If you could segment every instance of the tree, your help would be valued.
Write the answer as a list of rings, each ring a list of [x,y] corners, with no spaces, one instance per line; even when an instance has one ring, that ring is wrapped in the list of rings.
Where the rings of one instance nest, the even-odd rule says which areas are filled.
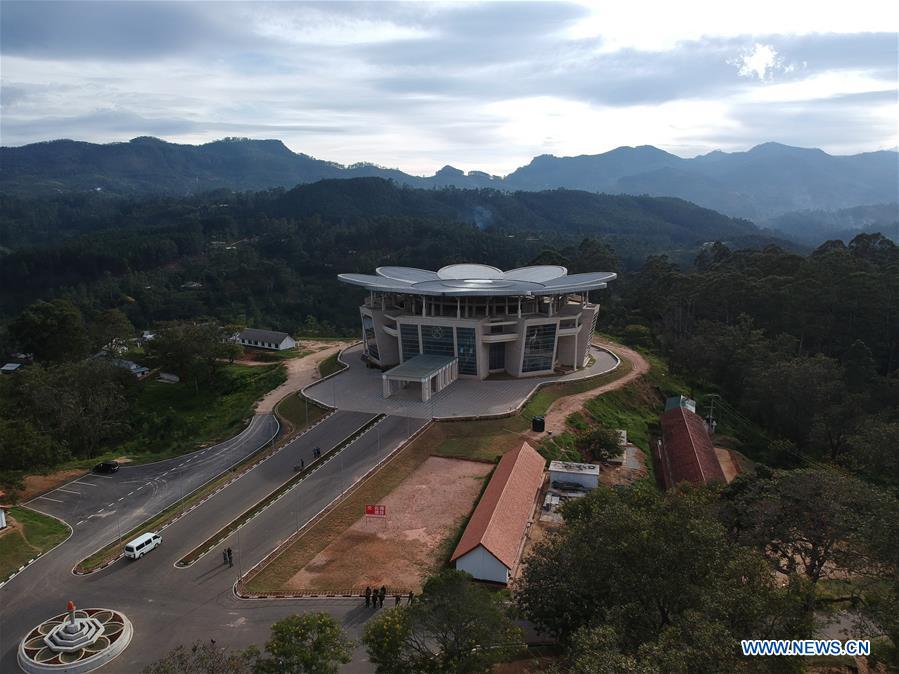
[[[600,426],[591,429],[579,435],[576,440],[576,446],[583,456],[595,461],[609,461],[620,456],[623,450],[618,431]]]
[[[9,325],[9,333],[22,350],[33,354],[36,360],[60,362],[76,360],[88,354],[90,342],[81,312],[67,300],[55,299],[49,302],[38,301],[27,308]]]
[[[798,574],[814,585],[824,578],[863,575],[880,575],[892,577],[899,554],[899,504],[893,496],[855,478],[830,469],[800,469],[738,478],[725,489],[719,509],[719,517],[733,541],[755,547],[764,554],[772,568],[787,576]],[[814,594],[809,594],[809,609],[814,606]]]
[[[118,309],[109,309],[98,314],[91,322],[89,331],[93,350],[111,349],[124,346],[127,341],[135,336],[135,328],[126,315]]]
[[[661,494],[650,484],[639,484],[629,490],[614,490],[602,487],[562,508],[567,526],[539,543],[528,557],[514,597],[521,612],[542,631],[551,633],[570,644],[579,629],[608,626],[618,635],[622,654],[635,656],[645,644],[654,643],[668,629],[686,630],[688,625],[709,623],[704,633],[728,634],[729,646],[736,649],[739,638],[785,638],[808,633],[809,625],[803,621],[801,586],[780,588],[761,555],[749,548],[731,543],[710,509],[715,494],[709,490],[684,490]]]
[[[155,338],[148,345],[148,351],[166,368],[183,377],[192,379],[197,390],[201,381],[206,382],[214,380],[220,365],[220,360],[234,358],[236,353],[229,341],[231,335],[214,323],[169,322],[160,326]]]
[[[143,669],[141,674],[254,674],[254,665],[259,651],[252,647],[244,651],[236,652],[216,646],[215,641],[203,642],[197,641],[189,648],[179,645],[163,658]]]
[[[255,670],[257,674],[337,674],[340,664],[350,663],[353,644],[347,637],[338,623],[326,613],[308,613],[290,616],[272,625],[272,636],[266,644],[266,650],[270,657],[263,658],[258,663]]]
[[[414,604],[384,611],[366,625],[363,640],[378,674],[416,674],[435,673],[470,674],[489,671],[492,664],[501,661],[518,651],[522,646],[520,629],[513,624],[498,597],[473,582],[468,574],[453,570],[445,570],[428,579]]]

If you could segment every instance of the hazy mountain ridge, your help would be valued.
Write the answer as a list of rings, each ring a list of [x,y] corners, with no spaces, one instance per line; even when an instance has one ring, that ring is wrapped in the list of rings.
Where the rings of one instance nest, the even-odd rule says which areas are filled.
[[[197,146],[170,143],[154,138],[140,137],[126,143],[96,144],[66,140],[0,148],[0,191],[17,194],[100,190],[117,194],[189,194],[216,189],[251,190],[293,186],[332,178],[382,177],[413,187],[491,188],[509,191],[535,191],[563,188],[607,193],[678,197],[727,214],[762,222],[793,211],[814,210],[828,211],[898,201],[899,154],[892,150],[845,156],[830,155],[818,149],[797,148],[768,142],[745,152],[712,152],[688,160],[651,146],[621,147],[602,154],[567,157],[541,155],[503,178],[475,170],[465,173],[448,165],[429,177],[413,176],[398,170],[362,162],[347,166],[292,152],[279,140],[225,139]]]

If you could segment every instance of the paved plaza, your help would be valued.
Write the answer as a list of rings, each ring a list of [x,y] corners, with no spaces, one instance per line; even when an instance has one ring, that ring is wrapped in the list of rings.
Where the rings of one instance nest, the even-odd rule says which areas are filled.
[[[310,398],[322,404],[344,410],[395,415],[425,419],[443,419],[500,416],[515,412],[539,386],[553,382],[573,381],[606,373],[618,366],[619,360],[608,351],[592,346],[590,352],[595,362],[585,369],[562,375],[551,375],[531,378],[483,380],[465,378],[458,380],[426,402],[420,400],[421,395],[417,386],[411,386],[385,399],[383,395],[382,371],[368,367],[361,361],[362,345],[358,344],[343,351],[339,359],[349,366],[337,375],[306,387],[303,392]]]

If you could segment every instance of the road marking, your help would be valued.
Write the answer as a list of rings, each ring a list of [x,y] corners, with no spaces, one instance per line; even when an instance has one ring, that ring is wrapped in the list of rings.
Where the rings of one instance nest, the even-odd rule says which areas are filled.
[[[63,503],[63,501],[55,499],[50,498],[46,496],[40,496],[36,498],[41,498],[47,500],[53,501],[59,503]]]
[[[104,479],[114,479],[110,476],[105,476],[97,474],[89,474],[91,475],[85,477],[92,477]]]
[[[128,496],[132,495],[133,493],[134,495],[134,490],[132,490],[132,491],[128,493]]]
[[[77,480],[73,482],[81,485],[92,486],[92,487],[97,486],[96,484],[87,482],[82,482]]]
[[[58,489],[54,491],[60,491],[73,494],[80,495],[80,492],[69,490],[62,488],[56,488]]]
[[[78,522],[77,521],[76,526],[77,526],[82,524],[87,520],[82,520]]]
[[[111,504],[108,504],[107,508],[112,508],[115,504],[113,503],[109,503]]]

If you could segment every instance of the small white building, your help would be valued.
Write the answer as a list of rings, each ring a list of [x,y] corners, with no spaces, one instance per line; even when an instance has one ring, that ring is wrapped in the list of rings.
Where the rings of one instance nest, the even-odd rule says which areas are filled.
[[[6,508],[11,507],[9,506],[0,505],[0,530],[4,529],[7,525],[6,516]],[[0,491],[0,502],[5,497],[5,493],[2,491]]]
[[[551,461],[549,469],[550,484],[555,487],[556,484],[576,484],[586,490],[591,490],[597,488],[599,483],[600,466],[592,464],[558,461]]]
[[[503,584],[509,583],[519,562],[527,531],[544,477],[545,459],[525,442],[520,448],[506,453],[499,462],[451,558],[457,569],[471,574],[475,579]]]
[[[288,333],[250,328],[245,329],[236,336],[239,343],[246,347],[275,350],[286,350],[296,346],[296,342]]]
[[[0,373],[5,374],[11,374],[17,371],[22,367],[20,363],[5,363],[0,369]]]

